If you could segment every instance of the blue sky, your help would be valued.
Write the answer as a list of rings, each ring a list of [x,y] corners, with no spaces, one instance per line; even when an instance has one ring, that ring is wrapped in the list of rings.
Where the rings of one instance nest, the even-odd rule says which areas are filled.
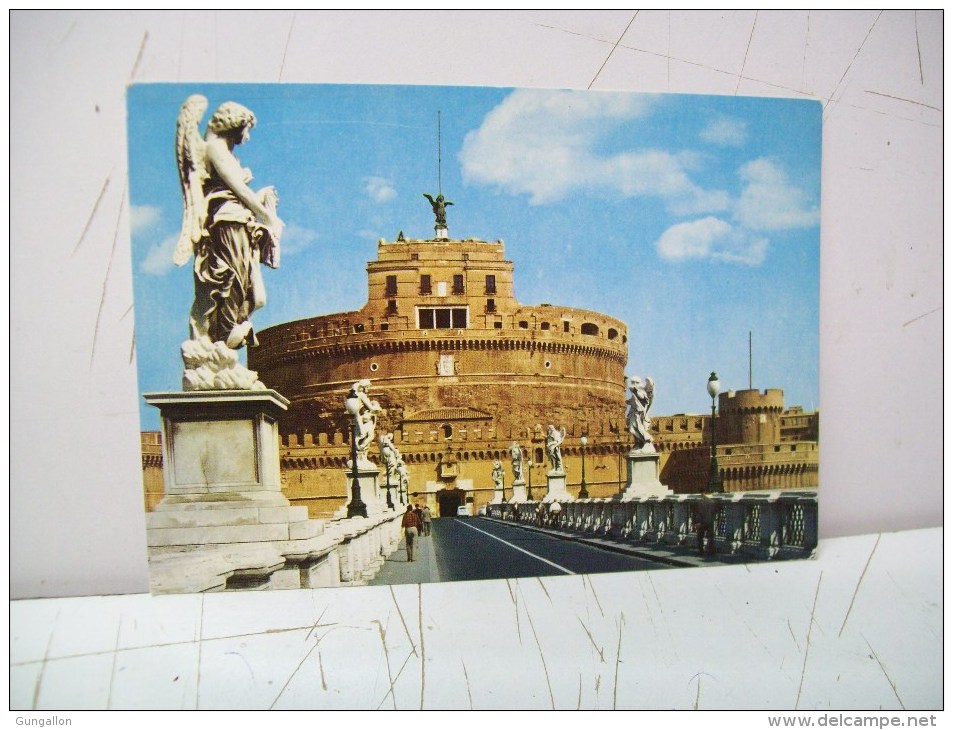
[[[223,101],[235,100],[254,110],[258,120],[249,141],[235,150],[243,165],[255,172],[252,188],[274,185],[280,195],[279,216],[286,222],[280,270],[265,269],[268,305],[253,316],[256,329],[295,319],[360,308],[366,301],[366,263],[375,258],[378,238],[433,236],[433,214],[422,192],[437,193],[437,111],[441,111],[442,192],[456,204],[447,210],[451,237],[505,240],[506,257],[514,262],[516,299],[525,304],[550,303],[596,310],[623,320],[629,326],[629,375],[652,376],[656,382],[655,415],[708,411],[711,403],[705,389],[709,371],[718,371],[724,389],[748,388],[748,332],[754,337],[753,387],[784,389],[786,404],[818,408],[819,242],[821,106],[815,101],[735,97],[415,86],[158,84],[131,86],[128,95],[129,170],[139,388],[143,392],[179,389],[181,376],[180,343],[187,337],[192,291],[191,266],[175,267],[170,260],[181,222],[182,202],[174,155],[174,132],[179,106],[193,92],[207,96],[210,113]],[[158,411],[142,405],[142,429],[158,429]]]

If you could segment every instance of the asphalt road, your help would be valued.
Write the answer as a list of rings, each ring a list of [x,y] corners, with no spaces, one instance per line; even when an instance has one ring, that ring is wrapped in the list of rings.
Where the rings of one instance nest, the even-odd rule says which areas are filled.
[[[546,534],[480,518],[442,518],[433,520],[432,538],[439,574],[442,581],[493,579],[659,569],[667,567],[659,563],[591,547],[572,540],[563,540]]]

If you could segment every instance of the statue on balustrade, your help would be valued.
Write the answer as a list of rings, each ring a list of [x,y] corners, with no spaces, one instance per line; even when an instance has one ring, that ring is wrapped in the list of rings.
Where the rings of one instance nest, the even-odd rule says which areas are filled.
[[[374,439],[378,415],[383,410],[377,401],[371,400],[368,394],[371,382],[367,379],[362,379],[353,385],[345,400],[345,409],[352,419],[352,433],[359,463],[368,463],[367,454],[368,448]]]
[[[381,458],[386,470],[388,477],[396,472],[397,467],[401,460],[399,452],[393,442],[393,434],[388,433],[381,436],[378,440],[378,445]]]
[[[494,463],[492,473],[492,479],[494,483],[494,488],[497,490],[502,490],[504,485],[504,471],[500,461],[497,459]]]
[[[524,483],[523,473],[524,459],[522,450],[518,443],[514,441],[511,445],[510,450],[514,483]]]
[[[548,428],[548,432],[546,438],[546,446],[547,452],[551,465],[551,472],[564,473],[561,451],[561,445],[566,437],[566,432],[565,427],[557,429],[552,423]]]
[[[222,103],[210,117],[203,139],[198,128],[209,101],[202,95],[192,95],[182,104],[177,121],[175,148],[184,205],[181,233],[172,260],[179,266],[193,259],[194,299],[190,314],[190,340],[183,344],[183,358],[187,360],[183,386],[188,390],[235,388],[263,388],[256,375],[242,366],[226,352],[258,343],[249,317],[266,302],[261,266],[279,267],[280,241],[284,225],[277,215],[278,195],[271,186],[255,191],[250,188],[251,170],[242,167],[233,149],[249,140],[250,131],[257,121],[253,112],[233,101]]]
[[[648,413],[654,399],[654,380],[650,377],[646,377],[644,381],[638,377],[634,377],[630,380],[629,387],[630,395],[627,401],[626,415],[627,429],[635,438],[635,448],[654,452],[653,439],[650,431],[651,423]]]

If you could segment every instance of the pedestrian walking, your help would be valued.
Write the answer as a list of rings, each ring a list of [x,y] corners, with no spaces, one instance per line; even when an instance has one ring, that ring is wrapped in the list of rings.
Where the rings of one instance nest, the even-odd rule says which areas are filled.
[[[431,531],[432,515],[428,505],[423,506],[421,516],[423,532],[422,531],[423,536],[431,536]]]
[[[401,527],[403,528],[408,562],[415,561],[414,553],[415,543],[421,527],[421,523],[420,519],[416,513],[413,506],[408,505],[407,510],[402,520]]]

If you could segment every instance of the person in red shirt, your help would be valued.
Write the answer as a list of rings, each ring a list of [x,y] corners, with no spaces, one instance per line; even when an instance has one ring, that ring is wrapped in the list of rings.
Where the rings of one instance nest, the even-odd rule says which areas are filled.
[[[408,562],[415,561],[414,552],[416,539],[422,526],[420,518],[415,511],[413,505],[408,505],[407,510],[402,520],[401,527],[403,528]]]

